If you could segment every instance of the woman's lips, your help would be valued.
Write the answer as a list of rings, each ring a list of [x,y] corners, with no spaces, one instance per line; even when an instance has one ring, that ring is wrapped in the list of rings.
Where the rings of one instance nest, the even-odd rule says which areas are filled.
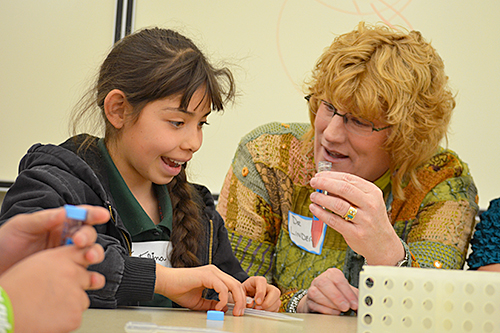
[[[348,155],[343,155],[343,154],[325,149],[325,150],[328,155],[329,156],[335,159],[343,159],[348,158]]]

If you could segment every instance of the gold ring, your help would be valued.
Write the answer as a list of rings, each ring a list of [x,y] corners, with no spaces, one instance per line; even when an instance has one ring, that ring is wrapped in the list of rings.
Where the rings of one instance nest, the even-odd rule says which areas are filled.
[[[356,215],[357,213],[357,209],[355,207],[351,206],[350,205],[348,212],[342,217],[347,221],[352,221]]]

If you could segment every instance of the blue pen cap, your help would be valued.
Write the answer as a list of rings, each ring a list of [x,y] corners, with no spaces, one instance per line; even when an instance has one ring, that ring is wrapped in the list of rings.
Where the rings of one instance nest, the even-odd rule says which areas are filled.
[[[210,310],[208,311],[207,312],[207,320],[222,321],[224,320],[224,312],[220,311]]]
[[[87,210],[71,205],[65,205],[64,207],[66,211],[66,216],[69,218],[78,220],[83,221],[87,220],[86,219],[87,214]]]

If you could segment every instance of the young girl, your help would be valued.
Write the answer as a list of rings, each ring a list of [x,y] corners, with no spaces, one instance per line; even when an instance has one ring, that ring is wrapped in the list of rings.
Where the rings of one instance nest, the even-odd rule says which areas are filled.
[[[216,211],[211,194],[205,187],[186,182],[185,166],[202,144],[202,128],[212,110],[221,111],[225,102],[234,97],[234,80],[228,69],[215,69],[191,41],[174,31],[156,28],[140,31],[125,38],[116,44],[102,65],[96,86],[85,106],[74,115],[73,129],[99,112],[105,125],[104,139],[80,133],[58,146],[35,144],[20,162],[20,175],[4,199],[0,219],[0,223],[17,214],[69,204],[104,205],[110,211],[111,221],[96,228],[99,234],[97,242],[105,248],[105,260],[89,268],[107,277],[104,289],[89,292],[92,307],[112,308],[123,305],[181,306],[199,310],[224,309],[228,301],[235,302],[234,315],[243,315],[247,296],[253,296],[255,308],[275,311],[280,307],[279,290],[268,284],[264,277],[247,277],[232,252],[223,220]]]

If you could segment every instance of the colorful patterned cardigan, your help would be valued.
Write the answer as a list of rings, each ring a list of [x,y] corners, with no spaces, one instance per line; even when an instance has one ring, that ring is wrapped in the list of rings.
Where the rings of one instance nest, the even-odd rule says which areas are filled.
[[[349,249],[341,234],[328,227],[321,255],[312,254],[297,247],[290,239],[288,232],[288,210],[301,215],[311,217],[308,207],[310,203],[309,197],[313,190],[308,184],[316,171],[312,151],[304,153],[304,144],[312,147],[311,142],[304,142],[302,138],[309,128],[309,124],[293,123],[289,124],[271,123],[259,127],[245,136],[240,143],[222,188],[217,209],[225,220],[234,253],[248,274],[265,276],[269,282],[279,287],[282,292],[282,311],[287,308],[287,303],[295,292],[309,287],[313,279],[330,267],[341,269],[352,285],[357,287],[359,272],[365,259]],[[418,169],[417,176],[424,190],[418,191],[412,183],[404,187],[405,201],[394,199],[389,214],[397,234],[408,246],[414,259],[412,266],[460,269],[464,263],[478,208],[477,201],[477,191],[467,165],[453,152],[442,149],[427,163]]]

